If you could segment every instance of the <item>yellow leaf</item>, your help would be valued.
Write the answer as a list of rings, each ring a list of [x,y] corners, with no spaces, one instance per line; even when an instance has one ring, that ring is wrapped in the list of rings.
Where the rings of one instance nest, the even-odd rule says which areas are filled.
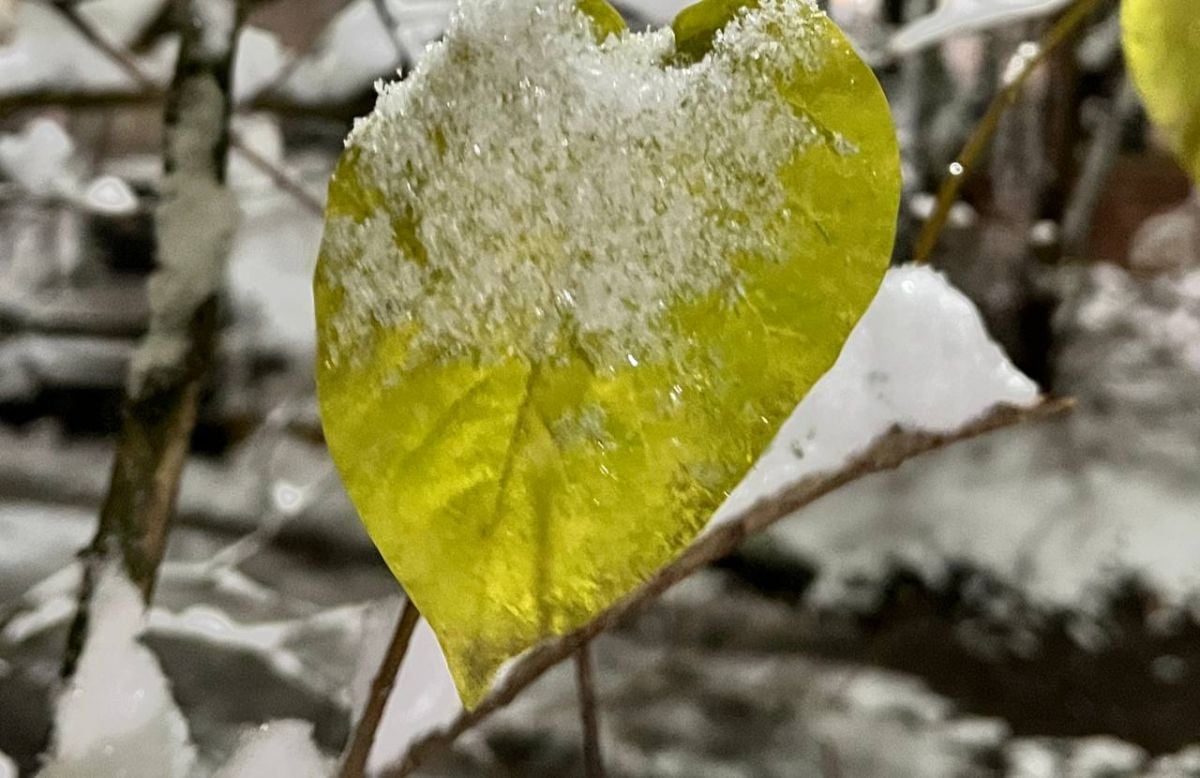
[[[1184,166],[1196,181],[1200,181],[1200,7],[1195,0],[1123,0],[1121,11],[1123,44],[1131,76],[1143,99],[1152,121],[1164,130]]]
[[[875,78],[832,23],[808,0],[765,0],[751,11],[690,9],[685,54],[675,51],[672,31],[622,33],[595,8],[517,0],[480,0],[463,6],[452,27],[407,80],[386,88],[374,113],[357,126],[331,183],[325,236],[315,282],[319,336],[318,389],[328,445],[354,503],[384,558],[437,634],[465,704],[475,705],[503,662],[544,638],[577,628],[655,572],[689,543],[818,377],[831,365],[889,265],[899,193],[898,153],[888,107]]]

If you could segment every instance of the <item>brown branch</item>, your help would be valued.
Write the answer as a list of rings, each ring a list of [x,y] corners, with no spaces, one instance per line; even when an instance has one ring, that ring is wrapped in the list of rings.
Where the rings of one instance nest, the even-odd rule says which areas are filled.
[[[359,778],[363,776],[376,733],[419,618],[419,612],[410,600],[406,599],[395,630],[378,671],[372,683],[368,700],[362,716],[357,725],[339,773],[339,778]]]
[[[997,429],[1056,415],[1073,406],[1071,399],[1047,399],[1029,409],[1000,405],[984,416],[950,433],[909,431],[896,427],[876,440],[867,451],[850,460],[836,472],[813,475],[787,487],[775,495],[761,499],[730,520],[699,537],[687,550],[630,594],[595,617],[592,621],[569,634],[543,642],[518,660],[504,678],[476,708],[462,713],[444,729],[425,736],[410,748],[404,759],[383,773],[391,778],[409,775],[429,757],[449,747],[462,734],[505,706],[550,668],[576,654],[581,648],[623,619],[658,599],[670,587],[737,549],[744,540],[824,496],[867,475],[894,469],[912,458]]]
[[[934,211],[926,221],[916,242],[913,259],[917,263],[924,263],[929,260],[945,227],[962,186],[989,145],[1003,117],[1010,107],[1016,103],[1030,75],[1056,50],[1072,38],[1103,0],[1077,0],[1074,4],[1047,32],[1040,41],[1038,51],[1012,80],[992,100],[984,116],[974,130],[954,164],[956,168],[943,181],[939,190]]]
[[[154,91],[160,89],[160,85],[143,72],[130,53],[108,41],[85,19],[79,14],[74,3],[61,0],[54,0],[50,3],[55,9],[86,41],[116,64],[144,91]]]
[[[187,0],[176,0],[182,37],[178,59],[165,110],[164,178],[162,198],[155,214],[158,268],[148,281],[151,313],[149,326],[131,365],[109,489],[101,508],[97,533],[85,554],[85,572],[78,610],[70,629],[62,673],[72,675],[86,636],[89,594],[100,564],[119,556],[132,582],[150,599],[172,519],[181,474],[196,419],[201,385],[213,360],[217,326],[217,296],[236,218],[236,207],[224,183],[230,109],[229,85],[237,23],[224,38],[202,29]]]
[[[583,742],[583,756],[585,778],[605,778],[605,773],[600,742],[600,728],[592,665],[590,646],[585,644],[575,653],[575,661],[578,693],[580,708]]]

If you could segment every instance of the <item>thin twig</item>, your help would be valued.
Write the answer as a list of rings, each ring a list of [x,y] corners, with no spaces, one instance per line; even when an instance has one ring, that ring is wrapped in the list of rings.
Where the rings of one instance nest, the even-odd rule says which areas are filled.
[[[303,50],[295,53],[280,69],[270,81],[258,91],[257,96],[261,98],[268,95],[278,95],[284,91],[288,83],[311,53],[316,43],[320,42],[325,37],[323,32],[312,38],[307,47]],[[329,17],[331,22],[350,4],[351,0],[342,0],[337,10]]]
[[[785,488],[781,493],[763,499],[697,539],[685,552],[645,582],[642,586],[595,617],[591,622],[566,635],[546,641],[520,658],[489,695],[474,709],[464,711],[443,730],[428,734],[413,744],[404,758],[383,773],[390,778],[408,776],[429,757],[449,747],[456,738],[514,700],[526,688],[549,669],[576,654],[586,644],[622,620],[656,600],[672,586],[737,549],[744,540],[841,487],[874,473],[890,470],[919,455],[995,430],[1060,414],[1074,405],[1069,399],[1047,399],[1030,408],[999,406],[979,419],[947,434],[905,430],[897,427],[880,437],[866,452],[850,460],[835,472],[811,476]]]
[[[584,773],[587,778],[605,778],[605,773],[600,742],[600,727],[592,664],[590,645],[584,645],[575,654],[576,675],[582,728]]]
[[[301,204],[307,210],[316,215],[321,216],[324,212],[324,207],[321,201],[306,188],[293,179],[256,151],[242,138],[240,134],[235,131],[231,135],[231,144],[238,153],[255,168],[269,177],[278,188],[289,194]]]
[[[154,79],[145,74],[130,53],[111,43],[85,19],[79,14],[74,4],[63,0],[53,0],[51,4],[64,20],[83,36],[88,43],[105,55],[128,75],[142,90],[151,91],[160,89],[161,85]]]
[[[398,35],[399,24],[388,4],[388,0],[372,0],[375,11],[391,42],[396,53],[397,63],[402,65],[407,55],[402,42]]]
[[[72,27],[78,31],[90,44],[124,70],[143,92],[153,95],[162,93],[160,85],[144,71],[128,52],[112,44],[79,14],[75,6],[63,0],[55,0],[51,4]],[[301,185],[252,148],[235,132],[231,132],[228,141],[251,165],[268,176],[275,185],[292,196],[308,210],[317,215],[323,215],[324,208],[320,200]]]
[[[1112,105],[1105,115],[1096,131],[1081,173],[1064,213],[1061,230],[1061,242],[1064,253],[1070,258],[1081,258],[1087,252],[1093,218],[1103,190],[1121,149],[1122,136],[1126,127],[1140,109],[1140,101],[1135,88],[1127,77],[1123,77]]]
[[[378,671],[372,683],[368,700],[362,716],[357,725],[339,773],[339,778],[359,778],[363,776],[376,733],[419,618],[419,613],[412,601],[406,599],[395,630]]]
[[[963,184],[988,146],[1006,112],[1018,99],[1030,75],[1057,49],[1072,38],[1074,34],[1089,18],[1103,0],[1076,0],[1075,4],[1057,21],[1041,39],[1037,53],[1026,62],[1020,71],[994,98],[954,164],[954,170],[943,181],[939,191],[935,208],[923,227],[915,245],[913,260],[920,264],[929,260],[945,227]]]

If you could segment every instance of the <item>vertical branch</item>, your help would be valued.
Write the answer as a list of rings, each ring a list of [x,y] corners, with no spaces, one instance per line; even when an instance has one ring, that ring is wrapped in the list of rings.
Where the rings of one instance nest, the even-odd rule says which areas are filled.
[[[86,635],[89,582],[104,559],[119,558],[132,581],[149,601],[165,546],[181,476],[197,414],[202,382],[212,363],[216,339],[218,291],[237,220],[236,206],[224,183],[229,134],[231,64],[240,11],[234,0],[174,0],[182,40],[174,76],[167,98],[164,125],[164,171],[160,204],[155,214],[158,267],[147,282],[151,322],[130,366],[110,487],[101,509],[97,534],[85,554],[85,580],[64,663],[64,676],[72,673]]]
[[[376,675],[372,682],[366,706],[353,734],[352,739],[339,773],[339,778],[359,778],[363,776],[372,745],[390,695],[419,618],[419,612],[411,600],[406,600],[395,630]]]
[[[600,743],[600,729],[596,696],[595,692],[592,663],[589,644],[583,644],[575,654],[576,671],[583,737],[583,758],[586,778],[604,778],[605,774]]]
[[[926,222],[918,238],[913,254],[913,261],[918,264],[928,262],[948,221],[950,212],[965,179],[973,170],[990,143],[1002,119],[1010,107],[1016,103],[1028,78],[1046,58],[1061,46],[1070,41],[1103,0],[1077,0],[1043,36],[1038,50],[1015,76],[993,99],[986,113],[974,130],[955,164],[952,174],[944,179],[939,191],[934,211]]]

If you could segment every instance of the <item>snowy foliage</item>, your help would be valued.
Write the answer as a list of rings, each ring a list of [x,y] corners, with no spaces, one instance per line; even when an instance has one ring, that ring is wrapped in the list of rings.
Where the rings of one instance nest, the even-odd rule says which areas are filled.
[[[460,7],[444,40],[431,48],[410,77],[384,88],[374,113],[358,123],[347,147],[364,149],[365,179],[396,212],[413,214],[414,239],[396,241],[394,223],[382,213],[361,222],[344,217],[331,220],[324,243],[331,259],[327,284],[347,292],[334,326],[339,338],[330,355],[335,362],[367,346],[372,328],[420,324],[413,349],[442,356],[476,349],[492,360],[491,342],[535,360],[555,350],[565,320],[572,322],[592,364],[616,364],[632,354],[643,361],[660,341],[653,325],[665,307],[737,286],[731,258],[747,253],[772,256],[792,219],[778,172],[799,148],[818,141],[819,128],[788,105],[772,77],[798,67],[816,70],[821,55],[800,0],[768,1],[721,30],[712,55],[690,67],[662,67],[674,54],[671,29],[613,37],[597,48],[591,22],[568,1],[537,6],[522,0],[494,0]],[[806,44],[782,48],[772,36],[778,28]]]

